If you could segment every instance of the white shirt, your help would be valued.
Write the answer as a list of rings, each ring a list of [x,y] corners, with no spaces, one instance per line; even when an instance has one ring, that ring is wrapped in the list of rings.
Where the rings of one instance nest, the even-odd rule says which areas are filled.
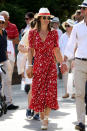
[[[62,55],[64,56],[65,47],[66,47],[69,37],[66,32],[63,34],[62,34],[59,40],[59,45]]]
[[[24,28],[22,32],[23,36],[30,28],[30,25],[29,24],[25,27],[25,30]]]
[[[7,51],[9,60],[13,61],[14,63],[15,61],[15,52],[13,44],[13,41],[9,40],[7,40]]]
[[[30,29],[27,29],[27,30],[19,43],[20,45],[24,45],[24,47],[28,48],[29,46],[28,36],[29,32]]]
[[[19,41],[19,45],[23,45],[24,47],[28,48],[29,46],[28,36],[30,29],[28,29],[23,36],[20,42]],[[27,56],[29,54],[27,53],[23,53],[19,51],[19,53]]]
[[[75,53],[75,57],[82,58],[87,58],[87,27],[85,22],[83,21],[85,20],[82,21],[75,25],[74,26],[71,33],[70,38],[67,45],[66,49],[64,53],[64,55],[68,57],[74,55],[74,50],[76,46],[76,43],[78,43],[78,45],[77,49]]]
[[[26,32],[30,27],[30,25],[29,24],[25,27],[24,32]]]
[[[59,38],[60,38],[63,33],[61,29],[60,31],[59,27],[57,30]]]

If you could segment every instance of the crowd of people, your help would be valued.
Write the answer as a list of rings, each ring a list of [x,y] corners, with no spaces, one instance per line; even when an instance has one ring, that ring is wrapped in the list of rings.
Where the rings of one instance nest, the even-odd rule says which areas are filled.
[[[21,75],[21,79],[27,81],[28,88],[30,88],[28,92],[28,106],[26,112],[27,119],[28,118],[32,117],[36,120],[41,120],[41,130],[48,130],[48,121],[51,110],[57,110],[59,107],[57,97],[57,85],[58,71],[59,73],[61,68],[61,70],[65,93],[62,97],[64,99],[68,98],[69,94],[67,90],[68,76],[69,72],[72,72],[73,76],[72,80],[73,84],[73,88],[75,88],[75,92],[73,92],[71,98],[76,98],[76,104],[77,118],[78,124],[74,128],[81,131],[85,131],[85,100],[84,102],[85,94],[85,87],[87,79],[87,53],[86,49],[87,45],[86,43],[87,27],[87,0],[84,0],[81,5],[79,5],[80,9],[75,12],[72,16],[61,24],[58,17],[51,15],[49,10],[46,8],[40,8],[39,12],[35,14],[32,12],[27,12],[25,15],[25,19],[26,25],[25,29],[21,29],[21,37],[19,37],[19,33],[16,25],[9,21],[9,13],[6,11],[1,11],[0,14],[0,64],[3,64],[3,69],[6,71],[6,75],[1,71],[2,86],[2,90],[6,97],[7,109],[10,110],[14,110],[19,108],[19,106],[14,105],[12,101],[12,91],[11,93],[12,76],[14,68],[15,60],[15,44],[19,44],[18,45],[17,64],[18,75]],[[60,24],[63,29],[63,32],[60,28]]]

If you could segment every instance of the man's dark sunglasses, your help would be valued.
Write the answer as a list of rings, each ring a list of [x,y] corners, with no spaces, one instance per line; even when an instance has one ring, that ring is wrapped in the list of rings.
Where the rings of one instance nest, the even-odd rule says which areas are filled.
[[[4,24],[4,21],[1,21],[0,24]]]
[[[51,19],[50,16],[46,17],[47,16],[43,16],[43,20],[47,20],[46,19],[50,20]]]
[[[85,7],[81,7],[79,8],[85,10],[87,8]]]

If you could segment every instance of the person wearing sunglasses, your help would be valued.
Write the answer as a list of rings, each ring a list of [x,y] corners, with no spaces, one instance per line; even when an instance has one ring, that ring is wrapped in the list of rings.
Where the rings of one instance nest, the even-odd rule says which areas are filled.
[[[11,103],[12,102],[11,97],[11,93],[10,95],[9,92],[9,88],[11,88],[10,83],[10,76],[9,78],[11,68],[10,61],[9,63],[7,52],[7,34],[5,29],[4,28],[5,24],[5,20],[3,16],[0,15],[0,64],[3,64],[3,69],[5,72],[6,73],[2,72],[1,73],[1,77],[2,89],[3,93],[6,97],[6,103],[8,107],[8,103]],[[8,96],[7,98],[6,92],[8,94],[9,94]]]
[[[75,19],[76,23],[78,23],[83,20],[84,17],[83,16],[81,12],[81,9],[77,10],[76,9],[75,15]]]
[[[4,17],[0,15],[0,63],[6,61],[7,59],[7,54],[6,56],[7,52],[7,34],[5,30],[4,29],[4,25],[5,21]]]
[[[34,17],[34,13],[32,12],[27,12],[25,15],[24,20],[25,18],[26,27],[25,28],[21,30],[21,35],[23,36],[25,33],[30,27],[30,23]]]
[[[76,10],[75,15],[74,13],[71,17],[75,22],[76,24],[83,20],[83,17],[84,19],[82,12],[81,14],[81,9],[77,9],[79,10]]]
[[[7,84],[10,84],[8,89],[6,84],[4,89],[5,91],[6,100],[8,104],[7,105],[7,109],[10,110],[15,110],[19,108],[20,107],[13,104],[12,103],[12,90],[11,92],[12,77],[14,68],[15,60],[15,45],[19,43],[19,33],[16,25],[12,23],[9,21],[9,17],[10,17],[8,12],[6,11],[1,11],[0,14],[1,15],[3,16],[5,20],[4,27],[7,33],[7,48],[8,58],[10,63],[9,66],[11,67],[9,71],[10,71],[9,75],[10,79],[10,82]]]
[[[62,34],[62,36],[60,38],[59,42],[59,46],[63,56],[64,58],[64,52],[66,48],[67,44],[68,41],[73,27],[75,23],[74,22],[73,20],[69,19],[66,20],[66,21],[62,23],[62,26],[63,28],[66,32]],[[73,57],[72,58],[70,57],[67,61],[66,63],[68,67],[68,71],[61,76],[63,76],[63,80],[64,84],[65,94],[64,93],[63,98],[68,98],[69,96],[69,94],[67,90],[68,76],[69,72],[71,69],[71,65]]]
[[[17,55],[17,64],[18,74],[21,75],[22,78],[21,83],[24,83],[22,84],[21,84],[21,88],[22,86],[25,90],[25,91],[28,95],[28,104],[26,112],[26,116],[28,120],[29,118],[29,121],[32,117],[34,120],[40,120],[39,117],[39,113],[37,112],[35,112],[29,108],[29,106],[32,95],[31,88],[32,90],[32,78],[28,78],[26,72],[26,71],[28,64],[27,60],[28,58],[28,50],[29,46],[28,37],[29,31],[32,29],[34,29],[34,24],[32,21],[30,24],[30,29],[27,30],[24,34],[22,38],[19,43],[18,47],[18,51],[19,51]],[[34,61],[34,56],[33,59]]]
[[[56,58],[61,64],[61,66],[64,64],[64,68],[62,68],[62,70],[64,73],[67,69],[65,64],[63,63],[62,64],[63,59],[62,56],[60,52],[58,41],[58,34],[56,30],[52,30],[50,26],[50,19],[54,16],[52,16],[47,8],[40,8],[39,13],[38,13],[34,16],[36,24],[36,28],[33,30],[29,31],[29,37],[28,35],[29,43],[29,47],[28,58],[29,56],[28,65],[29,63],[27,73],[28,77],[31,77],[33,72],[32,91],[32,97],[30,103],[30,108],[37,112],[40,112],[40,118],[42,122],[41,129],[43,130],[47,130],[48,126],[48,120],[51,109],[57,110],[59,107],[57,100],[57,73],[56,64],[54,58],[54,53]],[[32,63],[33,53],[35,50],[35,56],[33,68],[32,67]]]
[[[68,57],[73,55],[74,53],[75,48],[77,43],[78,43],[78,46],[75,52],[75,65],[74,69],[75,67],[74,76],[76,92],[76,106],[77,118],[77,122],[78,122],[76,126],[75,127],[76,130],[84,131],[86,130],[85,123],[85,99],[84,101],[85,95],[85,87],[87,79],[87,0],[84,0],[81,5],[78,6],[81,8],[81,12],[84,17],[84,19],[73,27],[72,32],[70,36],[70,38],[67,45],[67,52],[64,53],[64,54],[66,58],[66,61]]]

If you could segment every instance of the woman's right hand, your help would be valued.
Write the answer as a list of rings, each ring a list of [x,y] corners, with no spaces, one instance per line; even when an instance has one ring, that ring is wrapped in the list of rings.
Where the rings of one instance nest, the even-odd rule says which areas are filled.
[[[34,67],[30,66],[29,67],[26,71],[28,78],[32,78],[33,76],[33,68]]]

